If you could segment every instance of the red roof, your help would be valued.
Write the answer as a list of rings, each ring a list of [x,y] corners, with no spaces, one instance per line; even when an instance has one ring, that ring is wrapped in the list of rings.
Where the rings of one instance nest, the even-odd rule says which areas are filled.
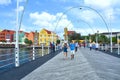
[[[8,32],[12,34],[14,34],[15,31],[11,30],[8,30],[6,29],[1,32]]]
[[[46,29],[43,29],[49,34],[51,34],[51,31],[50,31]]]

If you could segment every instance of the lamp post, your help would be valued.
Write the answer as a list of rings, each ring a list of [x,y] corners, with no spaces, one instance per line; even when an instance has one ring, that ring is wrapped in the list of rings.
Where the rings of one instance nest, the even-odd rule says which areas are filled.
[[[19,67],[19,42],[18,39],[19,41],[18,37],[19,39],[18,35],[19,37],[18,31],[19,31],[18,18],[19,12],[18,14],[19,1],[20,0],[17,0],[17,5],[16,18],[16,29],[17,27],[16,32],[16,37],[15,50],[15,66],[18,67]]]
[[[113,52],[112,45],[113,45],[112,42],[112,30],[111,28],[110,37],[110,48],[111,54]],[[110,28],[111,26],[111,14],[110,16]]]

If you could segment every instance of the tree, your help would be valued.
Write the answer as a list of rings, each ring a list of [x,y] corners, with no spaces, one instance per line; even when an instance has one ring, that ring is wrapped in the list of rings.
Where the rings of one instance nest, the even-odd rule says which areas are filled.
[[[26,37],[24,41],[26,45],[27,43],[28,45],[29,41]]]
[[[25,38],[24,42],[29,45],[33,44],[32,43],[32,41],[27,39],[28,38]]]
[[[81,33],[75,33],[71,35],[68,35],[68,41],[77,40],[77,41],[81,39],[82,38],[80,34]]]
[[[32,43],[31,39],[30,41],[29,39],[28,44],[31,45]]]
[[[57,40],[56,43],[59,44],[60,44],[60,40]]]
[[[117,43],[117,37],[112,37],[112,41],[113,43]]]

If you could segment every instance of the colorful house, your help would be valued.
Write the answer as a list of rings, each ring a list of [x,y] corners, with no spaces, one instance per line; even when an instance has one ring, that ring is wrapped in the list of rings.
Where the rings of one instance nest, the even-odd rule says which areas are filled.
[[[11,30],[6,30],[6,29],[0,32],[0,42],[4,41],[7,42],[13,42],[14,35],[15,31]]]
[[[38,45],[39,44],[38,41],[39,38],[39,34],[36,29],[34,36],[34,45]]]
[[[25,36],[25,32],[21,31],[19,31],[19,43],[22,44],[26,44],[24,42]],[[14,35],[14,43],[16,40],[16,32]]]
[[[53,32],[46,29],[42,29],[39,33],[39,41],[38,39],[39,45],[43,44],[47,46],[48,46],[50,42],[55,42],[56,44],[56,41],[58,38],[57,34]]]
[[[27,38],[29,39],[27,40],[31,40],[33,44],[34,42],[34,37],[35,33],[33,32],[31,32],[29,33]]]

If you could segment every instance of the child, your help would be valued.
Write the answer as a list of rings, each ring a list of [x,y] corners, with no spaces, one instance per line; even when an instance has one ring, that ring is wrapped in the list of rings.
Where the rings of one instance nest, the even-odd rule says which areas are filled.
[[[64,55],[67,60],[67,46],[68,48],[67,43],[64,43],[64,48],[63,46],[64,54]]]

